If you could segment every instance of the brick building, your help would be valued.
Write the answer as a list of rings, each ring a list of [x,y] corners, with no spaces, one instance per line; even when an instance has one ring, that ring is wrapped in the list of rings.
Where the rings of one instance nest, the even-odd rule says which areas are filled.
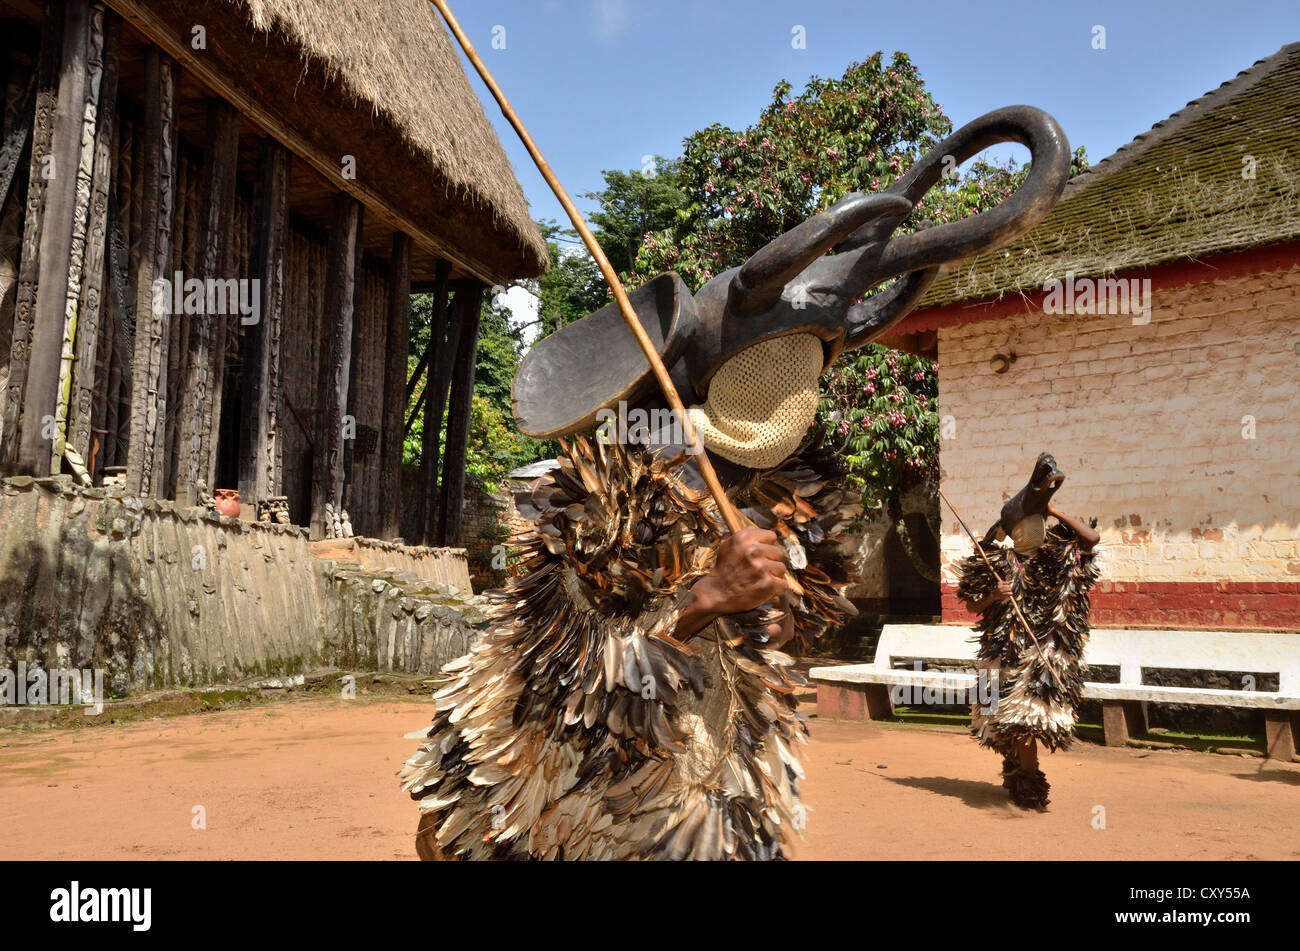
[[[1189,105],[1073,180],[1052,215],[1015,245],[968,261],[943,276],[887,343],[938,358],[944,437],[941,448],[942,488],[978,535],[992,525],[1004,500],[1025,483],[1039,451],[1051,451],[1068,478],[1057,499],[1062,508],[1098,520],[1104,552],[1103,581],[1093,598],[1095,626],[1300,630],[1300,189],[1300,44],[1291,44]],[[972,550],[955,519],[942,512],[942,619],[951,623],[971,621],[956,596],[952,564]]]

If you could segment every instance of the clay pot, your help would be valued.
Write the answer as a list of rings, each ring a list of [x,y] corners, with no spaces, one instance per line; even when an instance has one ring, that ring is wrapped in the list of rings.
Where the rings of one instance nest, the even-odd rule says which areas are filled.
[[[213,496],[215,501],[215,506],[219,514],[234,517],[238,517],[240,513],[239,493],[237,489],[219,488],[214,490]]]

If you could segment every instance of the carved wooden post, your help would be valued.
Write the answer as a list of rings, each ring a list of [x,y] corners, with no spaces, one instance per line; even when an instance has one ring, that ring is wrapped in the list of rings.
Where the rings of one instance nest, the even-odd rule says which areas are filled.
[[[323,350],[317,389],[318,402],[316,452],[313,465],[313,485],[310,529],[313,538],[329,537],[334,530],[326,523],[326,505],[337,513],[342,501],[344,448],[344,421],[350,372],[352,331],[360,206],[351,196],[339,192],[335,199],[335,218],[328,245],[325,297],[325,325],[329,337]]]
[[[93,132],[93,161],[82,285],[77,322],[75,364],[73,370],[75,386],[67,441],[89,467],[92,441],[91,431],[94,414],[106,401],[106,379],[101,375],[103,362],[99,347],[104,335],[101,328],[105,279],[109,194],[112,187],[113,146],[121,21],[113,12],[101,12],[103,17],[102,77],[100,84],[96,122]]]
[[[241,505],[255,511],[257,502],[279,492],[279,474],[281,395],[281,342],[283,306],[284,257],[287,222],[288,153],[279,143],[267,138],[262,142],[255,212],[257,216],[250,276],[258,282],[259,294],[250,294],[248,299],[256,301],[261,313],[238,319],[257,322],[245,323],[241,395],[238,485]]]
[[[70,241],[65,287],[63,325],[56,383],[52,443],[49,458],[49,471],[57,473],[62,463],[67,442],[73,366],[76,353],[90,216],[95,154],[95,134],[103,67],[104,11],[102,4],[90,3],[87,10],[85,57],[85,72],[82,80],[81,123],[79,131]],[[85,475],[85,458],[74,451],[73,467]],[[93,364],[89,369],[93,389]]]
[[[227,325],[238,318],[232,307],[219,308],[216,300],[210,298],[191,324],[190,357],[183,389],[177,500],[186,506],[196,504],[196,483],[203,480],[211,492],[219,428]],[[200,226],[198,278],[221,283],[229,306],[231,282],[231,233],[235,195],[238,147],[238,124],[235,109],[222,100],[211,100],[208,105],[207,134],[208,148],[201,177],[199,222]]]
[[[361,302],[364,276],[362,267],[364,254],[364,205],[358,209],[358,217],[354,268],[352,321],[348,350],[350,356],[346,396],[346,417],[351,421],[350,430],[343,444],[343,487],[341,495],[343,508],[350,510],[357,507],[353,495],[355,449],[357,434],[357,413],[356,404],[358,388],[357,380],[360,367]],[[361,516],[361,511],[349,512],[349,516]]]
[[[129,255],[126,245],[118,202],[110,198],[108,221],[107,251],[108,349],[107,395],[104,416],[105,439],[104,466],[118,466],[124,464],[129,433],[130,398],[129,387],[132,361],[130,329],[135,321],[130,281]],[[131,168],[126,159],[130,149],[123,149],[120,154],[119,175]]]
[[[407,402],[404,398],[410,333],[410,306],[411,238],[398,230],[393,234],[385,342],[385,371],[381,429],[379,490],[381,511],[380,537],[389,541],[400,533],[401,473],[404,437],[404,419]]]
[[[48,158],[32,175],[47,180],[43,225],[37,250],[35,299],[31,311],[31,346],[27,358],[26,392],[22,396],[22,425],[19,434],[18,471],[35,475],[49,475],[54,444],[53,420],[58,408],[58,392],[70,272],[73,262],[73,232],[77,209],[77,184],[85,106],[86,75],[89,43],[89,0],[71,0],[66,4],[56,106],[52,124]]]
[[[154,46],[146,50],[144,128],[141,200],[136,210],[140,224],[134,283],[136,328],[132,367],[130,436],[127,457],[126,492],[142,496],[156,495],[160,488],[165,447],[163,433],[166,410],[166,376],[171,294],[155,294],[154,280],[169,280],[174,192],[174,64]]]
[[[447,416],[446,457],[439,486],[439,510],[437,544],[444,546],[460,545],[468,434],[471,414],[476,362],[477,341],[484,285],[475,279],[457,283],[457,319],[462,326],[454,366],[452,387]]]
[[[28,375],[31,330],[39,273],[39,249],[44,229],[49,165],[58,88],[63,32],[62,4],[51,0],[45,6],[36,74],[33,123],[25,213],[19,258],[20,262],[11,337],[9,370],[3,404],[3,471],[17,471],[20,454],[20,424],[23,414]]]
[[[13,336],[14,298],[16,292],[23,223],[23,198],[13,186],[21,178],[19,171],[26,157],[32,130],[35,78],[28,69],[6,57],[6,70],[4,94],[4,137],[0,147],[0,406],[4,403],[8,384],[11,340]],[[3,412],[0,410],[0,447],[4,446]]]

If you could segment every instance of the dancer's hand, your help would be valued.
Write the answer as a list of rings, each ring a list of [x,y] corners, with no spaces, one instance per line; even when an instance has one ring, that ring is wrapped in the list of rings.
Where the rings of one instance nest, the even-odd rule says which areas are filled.
[[[992,605],[999,602],[1009,600],[1012,596],[1012,586],[1010,582],[1005,580],[999,580],[991,593],[983,599],[977,602],[967,602],[968,608],[973,614],[981,614]]]
[[[777,536],[773,532],[756,528],[748,528],[727,537],[718,545],[714,566],[710,572],[694,584],[691,590],[694,597],[679,619],[675,634],[679,639],[688,637],[723,615],[742,613],[781,596],[786,592],[784,551],[777,543]],[[787,618],[778,634],[773,632],[774,640],[783,644],[793,633],[787,608]]]
[[[744,613],[780,596],[786,591],[784,550],[779,546],[776,534],[772,531],[751,527],[728,536],[718,545],[714,568],[691,589],[712,614],[725,615]]]

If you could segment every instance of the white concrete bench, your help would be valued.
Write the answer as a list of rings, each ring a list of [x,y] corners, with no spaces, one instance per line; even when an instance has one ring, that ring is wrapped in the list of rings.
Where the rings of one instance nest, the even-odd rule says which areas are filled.
[[[1300,733],[1300,634],[1206,631],[1093,629],[1084,659],[1091,665],[1119,667],[1119,684],[1085,682],[1084,697],[1101,701],[1106,745],[1125,745],[1132,734],[1147,730],[1146,704],[1153,702],[1259,709],[1265,711],[1267,755],[1287,760],[1296,756],[1296,738]],[[812,668],[808,674],[817,687],[819,716],[842,719],[883,719],[892,715],[895,700],[919,697],[953,703],[968,703],[975,684],[977,635],[965,625],[886,624],[872,664]],[[1278,675],[1278,691],[1151,686],[1142,684],[1143,668],[1249,672]],[[900,669],[895,664],[912,659],[958,661],[971,672],[937,672]]]

